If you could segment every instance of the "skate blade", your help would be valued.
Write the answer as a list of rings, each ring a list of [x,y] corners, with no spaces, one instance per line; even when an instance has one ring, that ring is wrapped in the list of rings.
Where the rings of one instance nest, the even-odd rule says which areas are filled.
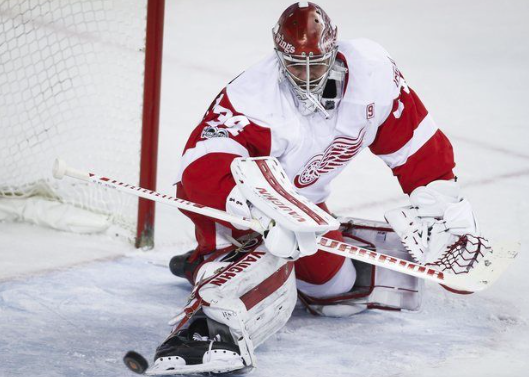
[[[200,375],[206,373],[226,373],[242,369],[245,365],[240,357],[228,360],[213,360],[204,364],[190,365],[181,364],[186,362],[182,359],[177,357],[171,357],[171,362],[167,362],[169,358],[165,358],[161,363],[159,358],[153,366],[149,367],[146,371],[144,375],[155,376],[192,375]]]

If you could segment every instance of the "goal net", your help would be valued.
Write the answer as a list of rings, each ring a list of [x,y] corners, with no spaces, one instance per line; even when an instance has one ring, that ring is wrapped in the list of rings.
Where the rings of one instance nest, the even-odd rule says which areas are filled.
[[[64,230],[91,232],[117,228],[132,241],[142,230],[138,230],[138,199],[108,189],[70,180],[54,181],[51,171],[54,159],[59,157],[76,167],[114,177],[133,184],[140,184],[140,173],[144,100],[144,76],[146,71],[147,27],[148,0],[3,0],[0,6],[0,220],[22,219]]]

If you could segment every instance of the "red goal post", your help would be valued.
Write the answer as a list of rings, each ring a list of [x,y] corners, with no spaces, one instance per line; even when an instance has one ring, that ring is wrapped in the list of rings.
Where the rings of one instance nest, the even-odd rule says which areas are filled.
[[[156,191],[157,164],[159,129],[159,122],[163,41],[165,0],[149,0],[147,12],[146,50],[145,63],[144,90],[142,140],[140,175],[139,187],[144,187]],[[155,203],[139,197],[137,230],[135,244],[136,248],[145,247],[153,247],[154,241]]]

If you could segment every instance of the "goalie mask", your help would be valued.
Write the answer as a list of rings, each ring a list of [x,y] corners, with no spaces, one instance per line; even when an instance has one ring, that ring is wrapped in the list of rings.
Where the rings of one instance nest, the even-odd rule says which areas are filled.
[[[308,2],[299,2],[288,7],[283,13],[273,29],[275,48],[283,76],[288,80],[301,106],[300,110],[305,116],[319,110],[327,119],[329,115],[321,103],[321,98],[331,70],[335,62],[337,51],[337,46],[336,42],[337,30],[326,13],[318,5]]]

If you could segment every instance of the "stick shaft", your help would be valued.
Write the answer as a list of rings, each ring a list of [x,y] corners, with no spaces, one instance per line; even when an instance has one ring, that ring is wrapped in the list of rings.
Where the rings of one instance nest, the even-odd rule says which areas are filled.
[[[63,174],[70,177],[86,181],[109,188],[167,205],[199,214],[216,219],[247,227],[252,229],[262,234],[264,230],[257,221],[232,215],[226,212],[181,199],[168,195],[163,194],[137,186],[121,182],[111,178],[97,175],[93,173],[85,172],[67,166],[63,166]]]
[[[416,277],[442,284],[447,284],[446,277],[442,272],[434,268],[431,268],[412,262],[353,245],[323,237],[319,239],[319,249],[327,252],[363,262],[373,265],[378,266]]]
[[[264,230],[256,220],[238,217],[223,211],[146,189],[92,173],[83,172],[65,165],[61,166],[63,174],[74,178],[83,180],[147,199],[206,216],[215,219],[225,221],[250,228],[262,234]],[[452,286],[456,288],[467,289],[455,279],[434,268],[432,268],[356,246],[323,237],[319,238],[319,249],[351,259],[393,270],[402,273],[438,283]]]

